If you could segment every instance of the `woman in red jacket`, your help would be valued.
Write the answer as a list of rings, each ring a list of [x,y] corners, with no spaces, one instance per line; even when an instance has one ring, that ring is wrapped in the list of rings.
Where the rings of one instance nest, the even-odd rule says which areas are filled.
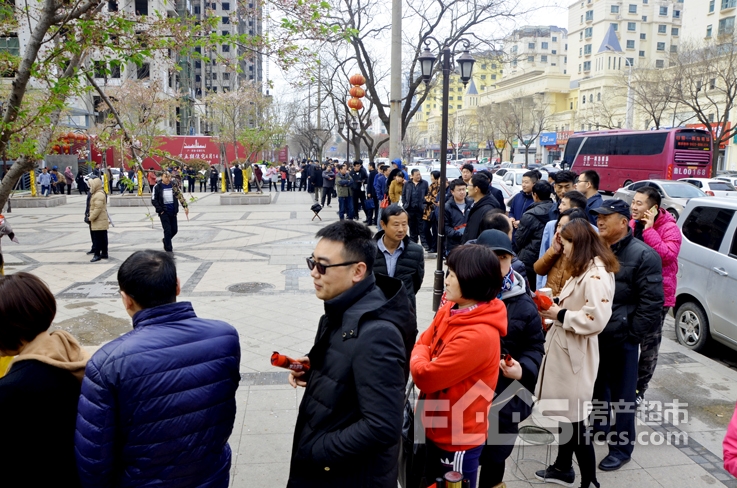
[[[421,393],[421,405],[418,409],[426,432],[428,453],[425,475],[427,479],[434,479],[449,471],[462,472],[475,488],[480,454],[486,439],[488,427],[488,415],[498,378],[500,355],[500,337],[506,335],[507,325],[506,307],[497,297],[501,288],[501,275],[499,262],[494,252],[484,246],[466,245],[452,250],[447,261],[449,270],[445,281],[447,302],[438,311],[431,325],[421,336],[413,350],[410,365],[412,376]]]

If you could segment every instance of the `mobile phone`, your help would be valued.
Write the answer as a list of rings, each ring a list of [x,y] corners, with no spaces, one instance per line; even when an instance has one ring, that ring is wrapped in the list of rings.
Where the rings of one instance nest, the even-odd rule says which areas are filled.
[[[653,215],[657,215],[658,211],[658,207],[657,205],[653,205],[649,210],[652,216]]]

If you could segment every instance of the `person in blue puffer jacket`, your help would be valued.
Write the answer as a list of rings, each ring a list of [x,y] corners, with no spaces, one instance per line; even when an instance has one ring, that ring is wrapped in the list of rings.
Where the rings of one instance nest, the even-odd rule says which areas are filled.
[[[197,318],[190,302],[176,302],[180,287],[173,258],[165,252],[147,250],[134,253],[119,267],[118,276],[121,297],[126,310],[133,320],[133,330],[100,348],[87,364],[79,401],[74,443],[78,470],[83,487],[228,487],[232,452],[227,442],[233,428],[236,411],[235,393],[239,383],[240,344],[237,331],[225,322]]]

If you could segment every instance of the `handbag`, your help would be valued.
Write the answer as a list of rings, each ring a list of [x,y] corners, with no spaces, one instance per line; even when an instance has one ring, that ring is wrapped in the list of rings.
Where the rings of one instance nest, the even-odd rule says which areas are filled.
[[[364,208],[367,210],[372,210],[375,208],[373,198],[367,198],[364,202]]]
[[[398,481],[402,488],[424,488],[425,484],[424,474],[426,461],[427,448],[425,443],[420,444],[414,442],[420,432],[417,430],[423,428],[421,424],[416,424],[415,419],[422,417],[419,404],[417,412],[414,411],[414,406],[417,402],[418,397],[414,382],[410,379],[406,389],[403,414],[402,436],[400,440]]]
[[[380,208],[383,209],[387,208],[390,204],[389,198],[387,193],[384,197],[380,203]]]

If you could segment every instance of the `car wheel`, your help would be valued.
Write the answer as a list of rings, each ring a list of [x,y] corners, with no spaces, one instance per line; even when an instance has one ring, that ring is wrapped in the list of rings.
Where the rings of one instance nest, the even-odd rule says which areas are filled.
[[[679,307],[675,316],[675,327],[677,338],[679,343],[692,350],[697,352],[703,350],[709,338],[709,329],[708,320],[701,306],[692,302],[686,302]]]
[[[678,212],[674,209],[672,208],[667,209],[667,210],[676,221],[678,220],[679,216]]]
[[[633,182],[633,181],[628,179],[628,180],[625,181],[622,186],[625,187],[626,187],[632,184]]]

